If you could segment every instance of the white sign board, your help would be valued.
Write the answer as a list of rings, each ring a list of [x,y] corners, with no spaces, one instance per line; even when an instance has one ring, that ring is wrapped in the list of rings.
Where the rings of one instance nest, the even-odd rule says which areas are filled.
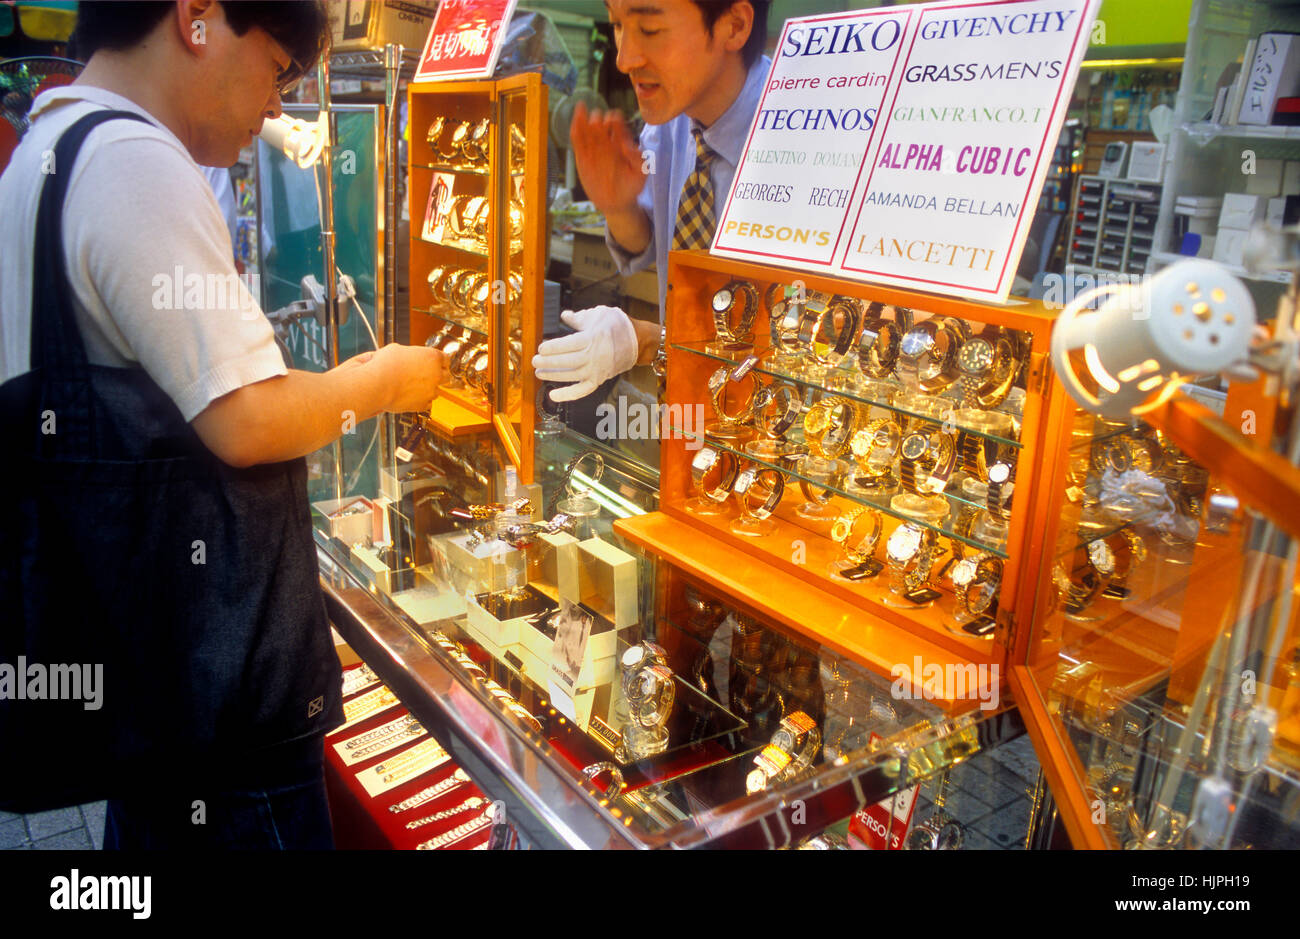
[[[951,1],[788,20],[711,250],[717,254],[987,300],[1002,300],[1008,294],[1100,0]]]

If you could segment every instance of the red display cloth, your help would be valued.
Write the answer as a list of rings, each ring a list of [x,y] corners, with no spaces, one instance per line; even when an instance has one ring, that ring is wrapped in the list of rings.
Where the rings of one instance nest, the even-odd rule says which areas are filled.
[[[469,821],[481,812],[482,808],[465,812],[413,829],[406,828],[407,823],[457,806],[474,795],[490,802],[472,782],[464,783],[432,800],[399,813],[390,811],[390,807],[451,776],[458,768],[450,760],[375,797],[369,796],[358,779],[359,773],[429,738],[425,735],[352,766],[347,766],[334,748],[335,744],[365,733],[409,713],[397,704],[383,710],[345,729],[327,735],[325,739],[326,780],[336,845],[340,849],[386,849],[413,850],[419,844]],[[488,841],[490,826],[446,846],[445,850],[468,850]],[[349,700],[380,686],[372,685],[344,699]]]

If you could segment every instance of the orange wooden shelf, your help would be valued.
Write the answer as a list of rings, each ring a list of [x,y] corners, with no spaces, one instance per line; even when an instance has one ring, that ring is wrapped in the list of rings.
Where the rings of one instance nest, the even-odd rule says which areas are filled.
[[[863,611],[860,606],[827,593],[823,585],[800,578],[758,558],[736,550],[735,545],[700,530],[692,529],[662,511],[615,521],[614,530],[626,539],[744,604],[759,615],[809,637],[891,679],[895,665],[906,665],[910,672],[917,656],[925,666],[958,667],[969,665],[973,660]],[[936,698],[931,702],[949,711],[970,706],[970,696],[959,700]],[[913,694],[919,694],[919,687],[913,684]]]
[[[475,435],[492,429],[492,423],[490,419],[475,412],[448,397],[440,395],[433,403],[429,413],[429,420],[438,431],[446,436],[454,438]]]

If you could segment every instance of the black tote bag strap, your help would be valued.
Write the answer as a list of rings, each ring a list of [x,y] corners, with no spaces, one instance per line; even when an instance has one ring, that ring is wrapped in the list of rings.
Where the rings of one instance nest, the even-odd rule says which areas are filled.
[[[139,114],[117,110],[103,110],[81,117],[62,135],[55,147],[53,169],[44,182],[38,209],[34,243],[31,319],[30,367],[34,370],[63,366],[77,377],[85,377],[87,361],[85,347],[75,321],[71,290],[64,263],[62,229],[62,212],[75,160],[86,137],[96,127],[109,120],[127,119],[151,123]]]

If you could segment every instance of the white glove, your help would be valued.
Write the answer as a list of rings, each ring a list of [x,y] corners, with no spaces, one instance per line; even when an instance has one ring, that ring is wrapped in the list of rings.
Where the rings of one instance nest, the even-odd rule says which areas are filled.
[[[639,354],[639,346],[636,332],[629,317],[621,310],[607,305],[576,311],[561,312],[561,321],[578,331],[572,334],[542,342],[531,362],[538,380],[575,383],[550,391],[551,400],[558,403],[578,399],[590,394],[605,381],[634,367]]]

